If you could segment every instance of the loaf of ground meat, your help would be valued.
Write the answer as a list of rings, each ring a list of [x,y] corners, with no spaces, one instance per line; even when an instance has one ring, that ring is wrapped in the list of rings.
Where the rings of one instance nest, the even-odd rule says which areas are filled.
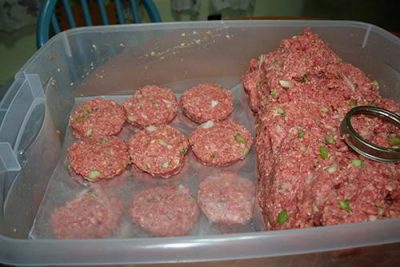
[[[389,218],[400,217],[400,164],[388,164],[376,162],[366,159],[351,150],[340,137],[339,126],[344,116],[352,107],[362,105],[373,105],[400,113],[400,104],[391,100],[382,98],[379,94],[379,83],[371,80],[359,69],[344,61],[334,52],[315,34],[306,29],[304,34],[282,41],[278,49],[250,61],[249,67],[243,78],[244,89],[248,95],[250,106],[257,119],[257,127],[256,147],[259,176],[257,197],[267,229],[279,229],[300,228],[366,221]],[[391,147],[398,146],[400,130],[387,123],[368,118],[362,115],[354,118],[354,126],[363,136],[384,146]]]

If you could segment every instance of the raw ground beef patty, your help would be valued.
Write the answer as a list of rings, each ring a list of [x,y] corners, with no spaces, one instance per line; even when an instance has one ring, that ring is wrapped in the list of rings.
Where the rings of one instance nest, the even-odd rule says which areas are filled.
[[[120,105],[113,101],[100,98],[96,98],[85,102],[78,107],[72,114],[70,118],[70,124],[73,129],[73,134],[77,137],[84,137],[105,136],[118,134],[121,130],[126,119],[125,111]]]
[[[218,121],[226,119],[233,111],[233,97],[230,91],[226,89],[219,85],[210,83],[204,83],[191,88],[183,93],[180,102],[183,112],[187,117],[193,121],[198,123],[202,123],[211,120]]]
[[[120,138],[113,136],[105,136],[101,137],[88,138],[75,142],[69,149],[69,156],[70,168],[85,179],[93,182],[98,180],[111,178],[123,172],[129,164],[129,156],[127,144]]]
[[[124,107],[127,113],[127,121],[135,126],[144,127],[151,125],[169,124],[176,116],[178,105],[177,99],[171,89],[159,87],[155,85],[148,85],[141,88],[136,91],[133,97],[128,98],[123,104]]]
[[[78,239],[101,238],[110,236],[118,225],[121,217],[122,216],[123,206],[122,202],[117,198],[108,196],[99,190],[86,191],[86,192],[62,206],[55,208],[51,215],[50,222],[54,235],[59,239]]]
[[[243,77],[244,88],[249,97],[250,105],[256,117],[256,146],[259,177],[257,189],[257,197],[268,229],[279,229],[300,228],[366,221],[389,218],[400,217],[400,165],[381,163],[363,158],[348,147],[340,136],[339,127],[344,116],[352,107],[360,105],[371,105],[381,107],[399,113],[400,107],[398,103],[380,96],[378,83],[369,79],[361,70],[342,60],[315,34],[307,30],[303,34],[282,41],[278,49],[251,61],[247,72]],[[382,145],[395,146],[397,134],[392,125],[364,117],[354,118],[354,127],[365,137]]]
[[[167,178],[180,172],[184,164],[186,152],[187,152],[189,143],[185,135],[178,130],[168,125],[164,125],[160,126],[149,126],[133,135],[129,141],[129,150],[131,161],[137,168],[154,176],[159,176]]]
[[[226,225],[235,225],[248,223],[252,218],[255,199],[255,187],[250,180],[233,173],[221,173],[216,175],[212,175],[203,180],[199,185],[198,198],[198,202],[201,209],[211,222]]]
[[[198,159],[205,165],[220,166],[227,166],[241,159],[244,159],[248,153],[252,144],[253,139],[249,131],[243,126],[235,122],[229,120],[227,121],[217,122],[209,121],[199,126],[192,134],[189,140],[193,152]]]
[[[191,230],[198,220],[199,214],[199,209],[196,202],[189,189],[182,185],[168,185],[153,188],[140,192],[134,196],[129,212],[133,222],[153,236],[178,236],[187,234]]]

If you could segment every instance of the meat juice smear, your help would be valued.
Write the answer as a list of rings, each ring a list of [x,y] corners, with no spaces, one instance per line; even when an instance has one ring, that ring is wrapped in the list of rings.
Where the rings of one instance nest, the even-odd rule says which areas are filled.
[[[50,219],[54,210],[70,202],[69,206],[73,207],[75,203],[87,195],[92,196],[104,195],[118,199],[123,203],[123,213],[117,226],[113,225],[114,229],[102,235],[82,235],[82,238],[92,237],[97,238],[121,238],[150,237],[152,232],[156,235],[165,235],[165,230],[152,227],[147,233],[137,225],[149,225],[145,221],[134,224],[132,220],[132,200],[140,193],[152,189],[177,187],[187,191],[192,201],[197,202],[197,194],[201,181],[210,176],[223,176],[231,172],[248,179],[255,185],[256,181],[256,171],[255,146],[253,145],[245,159],[226,167],[211,167],[203,165],[193,154],[189,148],[183,167],[179,174],[168,178],[154,177],[130,165],[122,174],[112,178],[92,183],[75,174],[69,167],[68,148],[77,140],[72,134],[71,127],[68,126],[61,159],[53,174],[30,234],[32,239],[49,238],[55,238]],[[225,225],[211,222],[201,211],[199,217],[191,217],[196,220],[187,235],[197,235],[251,232],[263,229],[255,208],[253,218],[248,219],[248,214],[241,225]],[[249,108],[243,88],[240,84],[230,89],[234,98],[234,109],[229,118],[243,125],[255,136],[254,119]],[[182,114],[180,109],[177,116],[170,125],[179,130],[188,137],[199,125],[192,122]],[[128,142],[132,135],[142,130],[125,122],[123,129],[117,136]],[[78,226],[86,223],[82,216],[90,213],[90,207],[77,212],[76,218]],[[104,98],[113,100],[119,104],[123,103],[130,96],[103,96]],[[143,211],[143,214],[153,214],[161,219],[164,213],[161,209],[151,211]],[[93,98],[81,97],[75,100],[74,110],[82,103]],[[185,232],[181,230],[183,225],[176,223],[178,229],[169,229],[171,233],[181,235]],[[171,222],[164,221],[158,225],[161,229],[163,225],[171,228]],[[57,218],[52,222],[65,228],[65,224]],[[101,222],[95,222],[100,219],[96,217],[91,220],[86,220],[90,223],[102,225]],[[71,238],[79,238],[79,232],[85,231],[79,228]],[[176,203],[173,208],[179,210],[180,203]],[[73,212],[69,210],[67,214],[72,222],[71,216]],[[138,219],[147,220],[141,214]],[[64,234],[61,238],[70,238]],[[169,208],[166,204],[162,209]],[[183,205],[181,210],[187,210]],[[224,214],[214,214],[219,217]],[[223,201],[217,205],[224,205]],[[236,205],[237,209],[240,209],[240,205]],[[219,213],[225,209],[219,209]],[[181,94],[177,94],[178,99]],[[105,224],[108,228],[110,224]]]
[[[243,80],[244,88],[249,98],[250,105],[256,117],[256,145],[259,176],[257,197],[267,228],[275,230],[279,229],[300,228],[358,222],[400,217],[400,164],[388,164],[376,162],[363,158],[348,147],[340,136],[339,125],[345,114],[354,106],[371,105],[387,109],[396,113],[400,112],[400,104],[379,95],[379,84],[369,78],[359,69],[348,63],[344,62],[315,34],[306,29],[304,34],[283,40],[278,49],[251,61]],[[361,115],[354,117],[352,121],[356,130],[367,139],[385,147],[394,147],[399,145],[399,129],[387,122]]]

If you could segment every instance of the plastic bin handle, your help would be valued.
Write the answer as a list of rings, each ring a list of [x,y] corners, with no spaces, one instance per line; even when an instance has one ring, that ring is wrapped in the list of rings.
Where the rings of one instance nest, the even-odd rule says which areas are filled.
[[[2,160],[6,169],[5,171],[20,171],[21,167],[18,156],[26,147],[20,148],[21,139],[25,133],[27,124],[31,117],[32,113],[38,105],[43,104],[45,100],[45,97],[43,87],[39,77],[37,74],[30,74],[18,73],[15,78],[15,80],[0,103],[0,160]]]

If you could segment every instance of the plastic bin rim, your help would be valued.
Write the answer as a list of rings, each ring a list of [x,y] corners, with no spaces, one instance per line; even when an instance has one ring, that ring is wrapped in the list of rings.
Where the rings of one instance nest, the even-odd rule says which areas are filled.
[[[159,30],[168,29],[179,30],[190,29],[194,27],[202,28],[206,29],[210,28],[214,28],[217,26],[229,29],[231,27],[244,27],[248,28],[269,26],[270,27],[287,27],[289,26],[301,28],[312,27],[348,27],[350,26],[360,28],[367,30],[372,30],[376,31],[392,41],[396,42],[400,41],[398,37],[377,25],[365,22],[353,20],[264,20],[253,19],[249,20],[231,20],[209,21],[198,21],[176,22],[165,22],[149,23],[133,24],[111,25],[105,25],[73,28],[59,33],[52,37],[39,51],[45,47],[49,46],[54,42],[62,38],[66,35],[72,35],[83,32],[88,33],[96,32],[103,33],[115,32],[116,29],[123,31],[129,31],[133,29],[148,30]]]
[[[249,232],[247,233],[225,234],[223,235],[217,234],[198,236],[190,236],[192,235],[173,237],[154,237],[124,238],[120,239],[116,238],[96,239],[72,239],[68,240],[46,239],[23,239],[11,238],[1,235],[0,236],[0,240],[16,242],[47,242],[51,243],[64,242],[97,242],[100,240],[105,240],[114,242],[126,241],[151,241],[152,244],[154,241],[171,240],[188,241],[201,240],[203,239],[219,241],[229,239],[229,240],[236,239],[255,239],[277,237],[282,236],[286,236],[291,234],[306,235],[310,233],[314,234],[335,231],[339,228],[342,230],[346,229],[350,230],[359,227],[359,225],[380,225],[382,226],[389,223],[400,223],[400,218],[392,218],[394,219],[389,219],[373,221],[354,223],[342,224],[317,227],[301,228],[281,230]],[[400,242],[400,235],[398,240]]]
[[[51,239],[31,240],[10,238],[0,235],[0,248],[6,248],[13,246],[17,246],[19,250],[29,249],[38,246],[43,246],[43,253],[46,254],[46,248],[50,249],[62,243],[64,249],[76,247],[78,245],[83,246],[96,244],[98,250],[108,250],[118,244],[117,248],[111,250],[110,252],[125,246],[131,251],[147,249],[166,249],[171,248],[176,249],[181,247],[188,249],[195,247],[199,248],[213,246],[218,244],[230,246],[231,243],[239,242],[243,245],[239,254],[227,258],[223,256],[216,258],[202,258],[202,252],[196,253],[196,256],[185,260],[185,262],[193,262],[234,259],[262,258],[263,257],[293,255],[333,251],[343,249],[358,248],[377,245],[391,244],[400,242],[400,236],[395,234],[390,240],[379,236],[381,238],[372,238],[365,237],[368,241],[364,240],[364,237],[349,244],[341,243],[337,243],[327,247],[310,247],[305,244],[296,246],[298,248],[291,251],[267,253],[246,254],[246,244],[257,242],[275,241],[280,238],[290,236],[294,240],[299,237],[314,239],[312,237],[331,236],[339,231],[356,232],[361,225],[374,228],[364,229],[370,233],[378,227],[380,230],[388,228],[395,229],[400,225],[400,218],[375,221],[337,225],[299,229],[294,229],[275,231],[264,231],[248,233],[219,235],[193,236],[171,237],[166,237],[111,239],[61,240]],[[164,261],[149,259],[148,261],[134,263],[163,263]],[[2,260],[2,253],[0,253],[0,263]],[[57,262],[56,258],[53,262]]]

